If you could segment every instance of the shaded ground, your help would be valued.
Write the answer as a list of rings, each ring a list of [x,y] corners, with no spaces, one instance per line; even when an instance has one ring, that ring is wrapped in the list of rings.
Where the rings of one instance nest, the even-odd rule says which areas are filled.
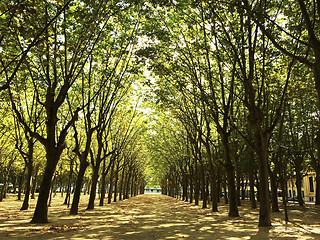
[[[55,197],[49,210],[49,224],[29,224],[35,205],[35,200],[31,200],[31,209],[26,211],[19,211],[22,202],[17,200],[12,196],[0,203],[0,239],[100,239],[121,240],[128,239],[137,240],[141,239],[148,240],[157,239],[161,240],[170,239],[253,239],[261,240],[266,239],[320,239],[320,208],[316,206],[309,206],[302,208],[295,205],[290,206],[290,219],[293,221],[287,224],[283,221],[283,213],[273,213],[273,228],[258,228],[258,210],[252,211],[245,202],[239,207],[241,218],[228,218],[227,206],[223,205],[219,206],[220,213],[213,213],[209,210],[159,194],[146,194],[105,206],[96,208],[92,211],[84,211],[87,201],[87,196],[81,196],[82,200],[79,216],[69,216],[67,207],[63,204],[63,198]]]

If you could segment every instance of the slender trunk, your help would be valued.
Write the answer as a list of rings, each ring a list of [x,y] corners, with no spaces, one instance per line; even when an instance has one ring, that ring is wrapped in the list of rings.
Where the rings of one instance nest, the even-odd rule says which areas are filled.
[[[239,165],[238,161],[237,156],[235,157],[236,159],[235,163],[236,162],[235,166],[236,172],[236,194],[237,206],[241,206],[240,195],[240,186],[241,188],[240,179],[241,181],[240,176],[240,172]],[[237,155],[236,151],[235,152],[235,156],[236,154]]]
[[[246,199],[245,192],[248,185],[248,181],[246,178],[246,182],[244,178],[242,178],[242,179],[241,183],[242,181],[241,188],[241,200],[245,200]]]
[[[202,208],[207,208],[207,196],[206,187],[206,183],[205,172],[204,167],[201,163],[201,187],[202,197],[203,205],[202,203]]]
[[[220,198],[222,195],[221,180],[221,175],[220,171],[219,166],[217,166],[216,177],[216,193],[215,193],[217,197],[217,202],[220,202]]]
[[[187,188],[186,185],[186,179],[184,171],[182,174],[182,191],[183,189],[182,195],[182,199],[180,200],[185,201],[187,193],[186,188]]]
[[[126,173],[122,173],[124,174],[123,187],[123,194],[122,199],[126,199],[127,193],[127,187],[128,175],[129,175],[127,171]]]
[[[193,203],[193,199],[194,185],[194,170],[192,166],[189,166],[190,172],[189,180],[190,190],[190,198],[189,202],[192,203]]]
[[[224,202],[225,204],[229,204],[229,198],[227,188],[227,181],[226,177],[224,177],[223,182],[224,196]]]
[[[137,181],[137,175],[134,175],[134,177],[132,183],[132,190],[131,197],[134,196],[138,195],[135,193],[137,193],[136,189],[137,191],[137,183],[136,185]]]
[[[239,215],[237,204],[238,204],[236,191],[235,180],[235,174],[234,167],[231,160],[230,156],[230,152],[228,140],[226,136],[225,135],[222,139],[222,143],[223,147],[225,164],[224,165],[226,172],[228,183],[229,203],[229,216],[232,217],[238,217]]]
[[[103,206],[104,205],[104,201],[106,193],[107,182],[106,179],[106,171],[103,171],[103,172],[101,176],[100,194],[99,206]]]
[[[114,190],[114,200],[112,201],[116,202],[117,201],[118,187],[119,171],[119,162],[118,162],[115,175]]]
[[[16,176],[13,176],[13,194],[16,194],[17,178]],[[20,200],[20,199],[19,198],[19,200]]]
[[[260,197],[259,226],[271,226],[271,216],[269,194],[268,167],[268,163],[267,156],[269,136],[263,136],[261,132],[259,138],[256,142],[258,159],[259,159],[259,193]]]
[[[255,173],[256,185],[255,185],[257,189],[256,198],[257,196],[257,201],[260,202],[260,185],[257,171],[255,171]]]
[[[135,178],[136,177],[134,173],[131,180],[130,191],[130,197],[133,197],[134,186]]]
[[[125,169],[126,168],[122,169],[122,173],[121,178],[119,190],[119,200],[121,201],[122,200],[123,192],[124,177],[125,175]]]
[[[71,159],[70,164],[69,175],[68,179],[68,183],[66,191],[66,195],[64,203],[65,204],[69,207],[71,194],[71,183],[73,172],[73,163],[74,159]]]
[[[315,205],[320,205],[320,171],[318,172],[316,172],[316,176],[315,180],[316,182],[316,186]]]
[[[7,191],[7,186],[9,174],[7,173],[5,173],[5,175],[4,179],[3,184],[0,195],[0,202],[4,200],[3,199],[6,197],[5,195]]]
[[[141,183],[140,186],[140,194],[144,194],[144,187],[145,187],[144,183]]]
[[[21,198],[21,194],[22,194],[25,176],[26,166],[23,171],[20,175],[19,178],[19,182],[18,187],[19,185],[18,194],[18,199],[20,202]]]
[[[218,199],[217,192],[218,194],[217,188],[218,188],[217,184],[216,173],[214,172],[214,168],[212,163],[211,162],[211,166],[212,164],[210,173],[211,183],[211,192],[212,208],[212,212],[218,212]]]
[[[125,194],[124,199],[128,199],[129,197],[129,192],[131,177],[132,173],[131,169],[128,174],[126,179],[125,190]]]
[[[29,162],[27,166],[27,177],[25,185],[25,193],[24,200],[22,206],[20,210],[27,210],[29,207],[29,200],[31,188],[31,182],[33,171],[33,163],[31,162]]]
[[[273,172],[270,169],[270,174],[271,192],[271,198],[272,208],[272,212],[280,212],[278,204],[278,199],[277,182],[277,174],[275,169]]]
[[[31,199],[35,199],[35,194],[37,186],[38,171],[38,167],[35,171],[35,176],[33,178],[32,182],[31,195]]]
[[[280,177],[282,193],[282,199],[284,208],[285,216],[285,221],[288,222],[289,222],[288,212],[287,203],[287,180],[285,176],[287,174],[284,172],[282,177]]]
[[[241,200],[240,202],[241,194],[241,180],[240,175],[239,177],[237,173],[236,176],[236,192],[237,206],[241,206]]]
[[[109,185],[108,200],[108,204],[110,204],[112,200],[113,188],[115,187],[113,186],[114,180],[113,182],[114,176],[114,167],[115,161],[113,161],[111,167],[110,177],[109,181]]]
[[[236,192],[234,174],[234,170],[232,165],[226,165],[226,171],[228,183],[228,187],[229,203],[229,216],[232,217],[237,217],[239,216],[238,209],[237,204],[238,206],[237,196]]]
[[[193,185],[193,179],[191,175],[190,182],[190,198],[189,202],[192,203],[193,203],[193,190],[194,192]]]
[[[106,185],[107,187],[106,181],[106,177],[107,173],[106,168],[106,161],[104,158],[103,165],[103,171],[101,176],[101,180],[100,195],[99,206],[103,206],[104,205],[104,201],[106,192]]]
[[[89,201],[88,203],[87,210],[91,210],[94,209],[94,201],[95,201],[97,185],[99,176],[99,164],[95,165],[97,166],[93,166],[93,172],[91,186]]]
[[[189,197],[188,194],[189,196],[188,189],[188,174],[185,174],[185,202],[188,202],[189,201]]]
[[[257,207],[255,195],[255,189],[254,184],[255,180],[254,171],[252,170],[251,169],[249,173],[249,177],[250,193],[250,197],[251,207],[252,209],[256,209]]]
[[[47,223],[48,221],[48,205],[47,205],[50,192],[51,185],[52,179],[54,175],[56,167],[57,164],[60,157],[60,152],[59,154],[55,148],[56,147],[49,148],[51,147],[47,147],[46,151],[47,153],[47,162],[40,187],[40,190],[37,203],[33,217],[31,221],[31,223]]]
[[[304,205],[304,201],[302,195],[302,181],[301,166],[296,165],[296,181],[297,193],[298,203],[299,201],[299,206],[303,206]]]
[[[72,205],[71,203],[70,215],[77,215],[78,213],[78,209],[80,198],[81,193],[83,184],[83,181],[85,173],[86,170],[89,165],[89,163],[88,162],[83,160],[83,161],[80,162],[80,168],[77,177],[75,189],[74,191]]]
[[[195,205],[199,205],[199,200],[200,186],[198,174],[199,176],[199,174],[197,161],[195,162],[194,179],[194,195]]]
[[[54,189],[54,184],[56,179],[56,175],[54,175],[53,180],[51,182],[50,192],[49,197],[48,206],[50,207],[51,206],[52,196]]]

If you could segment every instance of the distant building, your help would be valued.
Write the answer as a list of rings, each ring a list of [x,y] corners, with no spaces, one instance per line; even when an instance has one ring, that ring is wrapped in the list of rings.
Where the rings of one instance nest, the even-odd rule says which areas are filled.
[[[314,172],[307,172],[307,174],[303,177],[302,182],[302,197],[304,201],[309,202],[315,202],[315,197],[316,185],[315,181],[316,173]],[[289,179],[287,184],[288,188],[288,198],[296,199],[297,195],[296,178],[291,178],[293,179]]]
[[[146,194],[147,193],[162,193],[162,188],[160,187],[150,187],[148,186],[144,188]]]

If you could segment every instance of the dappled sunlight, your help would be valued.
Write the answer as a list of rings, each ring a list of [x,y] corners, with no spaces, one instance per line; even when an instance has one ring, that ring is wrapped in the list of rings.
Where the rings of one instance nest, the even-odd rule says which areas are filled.
[[[64,198],[58,197],[53,199],[52,205],[49,209],[49,224],[29,224],[32,217],[33,209],[25,211],[18,211],[21,201],[14,201],[10,198],[0,203],[1,214],[0,219],[0,233],[1,239],[88,239],[121,240],[157,239],[161,240],[172,239],[219,239],[228,240],[255,239],[259,240],[268,239],[320,239],[320,222],[319,209],[312,206],[301,208],[294,205],[289,205],[289,217],[292,222],[286,223],[283,219],[283,213],[272,213],[273,220],[271,228],[258,228],[259,209],[252,210],[249,206],[249,202],[245,202],[239,207],[240,217],[232,218],[228,216],[228,206],[223,204],[219,205],[219,212],[211,212],[210,208],[204,209],[199,206],[181,201],[164,195],[150,194],[146,195],[140,195],[124,201],[108,204],[104,206],[98,206],[93,210],[85,211],[88,196],[82,196],[79,208],[79,215],[70,217],[68,208],[62,204]]]

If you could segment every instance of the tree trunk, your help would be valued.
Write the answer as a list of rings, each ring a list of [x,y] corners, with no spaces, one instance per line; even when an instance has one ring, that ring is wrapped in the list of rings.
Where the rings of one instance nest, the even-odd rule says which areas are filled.
[[[129,190],[131,178],[131,170],[129,170],[129,172],[126,178],[125,187],[124,199],[128,199],[129,197]]]
[[[114,190],[114,200],[112,201],[116,202],[117,201],[118,187],[119,171],[119,163],[118,161],[115,175]]]
[[[187,189],[186,180],[186,176],[184,175],[186,175],[183,171],[182,176],[182,191],[183,189],[182,196],[182,201],[185,201],[187,194]]]
[[[20,210],[27,210],[29,206],[29,200],[31,188],[31,182],[33,171],[33,165],[32,161],[31,164],[29,161],[27,168],[27,177],[25,185],[25,194],[23,204]]]
[[[0,202],[4,200],[3,199],[5,198],[6,191],[7,193],[7,189],[9,174],[7,173],[5,173],[3,184],[0,195]]]
[[[93,172],[91,186],[89,201],[88,203],[87,210],[91,210],[94,209],[94,201],[95,201],[97,185],[99,176],[99,164],[95,166],[93,166]]]
[[[134,196],[138,195],[136,194],[137,190],[136,192],[137,186],[136,182],[137,184],[137,175],[135,174],[132,180],[132,184],[131,187],[132,185],[131,190],[131,197]]]
[[[257,208],[255,194],[254,182],[255,180],[254,172],[255,171],[251,170],[249,172],[249,176],[250,192],[250,197],[251,207],[252,209],[256,209]]]
[[[229,204],[229,199],[228,201],[229,198],[227,188],[227,181],[226,177],[224,177],[223,182],[224,196],[224,202],[225,204]]]
[[[119,199],[121,202],[123,195],[123,190],[124,186],[123,188],[124,183],[125,169],[124,167],[122,170],[120,185],[119,190]]]
[[[104,201],[106,192],[106,185],[107,187],[106,178],[107,174],[106,167],[106,161],[104,158],[103,165],[103,171],[101,176],[101,180],[100,195],[99,206],[103,206],[104,205]]]
[[[315,197],[316,197],[315,201],[315,205],[320,205],[320,171],[318,172],[316,172],[316,179],[315,177],[316,185],[316,193]]]
[[[189,177],[190,185],[190,201],[188,202],[193,203],[193,198],[194,186],[193,188],[194,184],[194,180],[193,171],[194,173],[193,168],[190,167],[191,171],[190,178]]]
[[[13,190],[13,194],[16,194],[17,178],[15,174],[12,176],[12,185],[13,189],[11,190]]]
[[[18,199],[20,202],[21,198],[21,194],[22,194],[25,176],[26,166],[23,171],[20,175],[19,178],[19,182],[18,187],[19,185],[18,194]]]
[[[56,175],[54,175],[52,182],[51,180],[51,185],[49,197],[48,206],[51,206],[52,196],[53,192],[57,192],[54,190],[55,179],[56,181]],[[56,195],[55,193],[54,196]]]
[[[38,167],[35,171],[35,175],[32,180],[31,196],[31,199],[35,199],[35,194],[37,186],[38,171]]]
[[[195,162],[194,179],[194,195],[195,205],[199,205],[199,200],[200,186],[199,179],[198,174],[199,176],[198,166],[197,162]]]
[[[271,196],[272,208],[272,212],[280,212],[278,204],[278,199],[277,182],[277,174],[275,170],[273,171],[270,170],[270,174],[271,190]]]
[[[256,184],[257,191],[256,195],[258,195],[256,197],[258,202],[260,202],[260,185],[258,175],[258,171],[254,171],[256,172],[253,174],[255,174]]]
[[[240,195],[241,195],[240,193],[241,181],[239,165],[239,158],[238,160],[236,155],[235,157],[236,159],[235,163],[236,162],[235,166],[236,170],[236,194],[237,206],[241,206]],[[236,150],[234,154],[237,155]]]
[[[236,191],[235,180],[235,174],[234,167],[231,160],[230,156],[230,152],[229,145],[227,137],[224,136],[222,139],[223,150],[224,154],[224,159],[225,163],[224,166],[226,171],[228,183],[229,207],[229,216],[232,217],[237,217],[239,216],[237,204],[238,204]]]
[[[285,216],[285,221],[288,222],[289,220],[288,216],[287,199],[287,180],[285,176],[286,176],[286,172],[283,168],[284,172],[280,174],[280,178],[282,193],[282,199],[284,208]]]
[[[215,193],[217,197],[217,201],[218,203],[220,202],[220,198],[222,195],[221,179],[220,167],[218,166],[217,165],[216,178],[217,183],[216,187],[217,185],[216,193]]]
[[[212,212],[218,212],[218,199],[217,192],[218,194],[217,188],[218,188],[217,184],[216,173],[214,172],[214,168],[212,163],[211,162],[211,166],[212,164],[210,173],[211,187],[211,194],[212,208]]]
[[[268,161],[267,157],[268,145],[269,138],[268,134],[264,137],[261,132],[259,138],[256,142],[258,159],[259,159],[259,185],[260,205],[260,209],[259,214],[260,212],[259,221],[259,226],[263,227],[266,226],[271,226],[271,219],[269,195],[268,167]]]
[[[134,172],[131,180],[130,189],[130,197],[133,197],[134,187],[135,178],[135,174]]]
[[[186,172],[185,177],[185,192],[186,190],[185,197],[185,202],[188,202],[189,200],[189,193],[188,188],[189,190],[189,186],[188,182],[189,184],[188,175]]]
[[[109,186],[108,199],[108,204],[110,204],[112,200],[113,189],[114,185],[113,187],[114,171],[114,160],[111,167],[111,169],[109,182]]]
[[[227,165],[225,166],[227,177],[228,183],[228,187],[229,205],[229,216],[232,217],[237,217],[239,216],[238,209],[238,204],[236,191],[235,184],[234,173],[234,169],[232,165]]]
[[[70,213],[68,214],[73,215],[77,215],[78,213],[78,209],[80,198],[81,193],[83,185],[83,181],[85,173],[86,170],[89,165],[89,163],[88,162],[83,160],[83,161],[80,162],[80,168],[77,177],[76,184],[73,196],[73,200],[71,206]]]
[[[56,167],[57,164],[60,157],[60,154],[56,152],[58,151],[55,149],[46,149],[47,155],[47,163],[45,169],[40,187],[40,190],[37,203],[33,217],[31,221],[31,223],[47,223],[48,221],[48,205],[47,205],[50,192],[52,179],[54,175]]]
[[[102,176],[101,174],[101,179],[100,194],[99,206],[103,206],[104,205],[104,201],[106,193],[107,182],[106,179],[106,171],[103,171]]]
[[[248,185],[248,181],[246,178],[246,182],[244,178],[242,178],[241,184],[242,182],[241,187],[241,200],[245,200],[246,199],[245,194],[246,189]]]
[[[123,193],[122,199],[126,199],[127,197],[126,198],[127,194],[127,183],[128,179],[129,175],[128,177],[129,173],[127,172],[122,174],[124,174],[123,187],[123,191],[122,189]]]
[[[207,199],[206,184],[206,180],[204,167],[201,163],[201,187],[202,197],[203,205],[202,203],[202,208],[207,208]]]
[[[71,194],[71,183],[73,172],[73,163],[74,159],[71,159],[70,164],[69,175],[68,179],[68,183],[66,191],[66,195],[64,203],[65,204],[69,207]]]
[[[299,206],[303,206],[304,205],[304,201],[302,195],[302,180],[301,167],[296,165],[296,181],[297,193],[297,197],[299,204]]]

